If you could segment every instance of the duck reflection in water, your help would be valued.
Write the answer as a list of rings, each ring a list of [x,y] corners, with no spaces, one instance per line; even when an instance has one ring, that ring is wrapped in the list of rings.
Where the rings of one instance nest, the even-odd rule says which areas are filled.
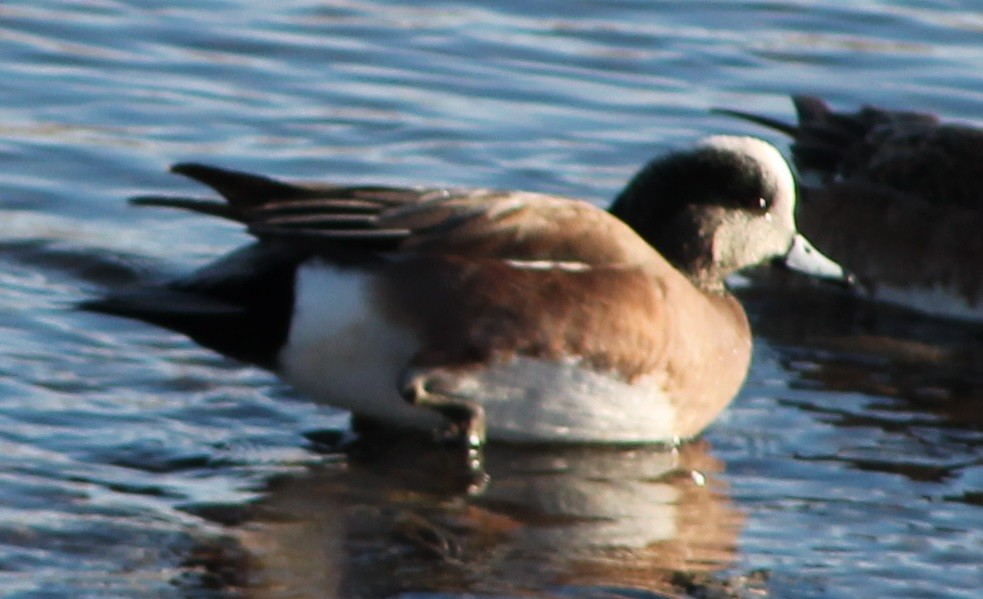
[[[424,443],[385,448],[376,445],[357,453],[343,465],[321,467],[301,477],[282,479],[271,486],[269,493],[253,510],[255,517],[231,531],[249,555],[250,596],[267,597],[287,587],[299,596],[378,597],[406,592],[477,593],[514,595],[572,586],[594,588],[612,586],[667,592],[730,565],[742,521],[715,475],[721,468],[703,441],[673,449],[654,447],[617,448],[603,447],[535,448],[493,444],[485,450],[491,480],[479,495],[470,494],[445,473],[446,454]]]

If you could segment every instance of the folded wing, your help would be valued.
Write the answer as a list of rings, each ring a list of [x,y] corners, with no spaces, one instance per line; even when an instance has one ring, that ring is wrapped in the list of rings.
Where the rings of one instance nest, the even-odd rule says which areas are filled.
[[[656,253],[623,222],[587,202],[525,192],[508,192],[485,189],[402,188],[375,186],[300,185],[240,172],[193,164],[178,164],[172,170],[206,184],[223,196],[225,202],[192,198],[146,196],[133,199],[136,204],[174,207],[217,216],[243,223],[260,240],[273,241],[330,258],[338,250],[433,253],[473,258],[576,263],[593,266],[644,262],[658,258]]]

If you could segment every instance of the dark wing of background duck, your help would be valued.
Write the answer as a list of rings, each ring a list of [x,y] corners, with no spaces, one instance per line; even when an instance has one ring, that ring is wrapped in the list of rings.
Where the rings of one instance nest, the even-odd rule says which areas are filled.
[[[794,162],[800,173],[817,175],[825,185],[842,185],[870,188],[935,204],[945,204],[983,210],[983,178],[980,174],[983,161],[983,130],[967,125],[941,122],[937,116],[928,113],[890,110],[865,105],[854,113],[832,111],[823,100],[810,96],[792,96],[799,122],[795,125],[746,112],[724,109],[718,111],[781,131],[794,139],[791,148]]]
[[[798,172],[814,180],[800,186],[801,203],[797,218],[800,229],[825,253],[855,274],[858,280],[875,296],[886,287],[907,292],[944,290],[957,296],[972,309],[983,301],[983,278],[976,267],[983,252],[983,180],[983,130],[967,125],[943,123],[936,115],[919,112],[887,110],[866,105],[855,112],[833,112],[824,101],[810,96],[793,96],[799,123],[791,124],[741,111],[722,109],[718,112],[748,120],[784,133],[792,138],[791,151]],[[904,294],[889,301],[909,306]],[[910,305],[922,311],[925,307],[912,298]]]

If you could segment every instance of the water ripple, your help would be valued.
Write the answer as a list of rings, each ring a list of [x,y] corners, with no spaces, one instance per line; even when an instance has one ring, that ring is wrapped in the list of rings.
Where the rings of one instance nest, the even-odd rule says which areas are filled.
[[[795,596],[975,596],[979,587],[981,465],[979,332],[893,313],[856,311],[830,299],[746,297],[758,340],[748,387],[699,444],[680,459],[654,453],[517,456],[503,448],[487,495],[470,499],[448,490],[449,481],[421,470],[416,452],[372,464],[313,454],[304,433],[338,437],[347,417],[297,399],[266,373],[225,361],[177,336],[136,323],[77,312],[74,303],[101,288],[189,270],[246,239],[237,229],[190,215],[125,207],[124,197],[143,192],[198,193],[191,183],[165,173],[167,163],[192,159],[295,177],[386,183],[476,185],[566,193],[604,204],[640,165],[665,148],[712,132],[764,133],[707,111],[724,105],[791,119],[790,93],[817,93],[847,108],[866,103],[932,110],[961,121],[983,123],[982,18],[974,2],[795,0],[686,2],[503,2],[494,6],[329,0],[164,2],[149,0],[13,1],[2,5],[0,180],[0,589],[23,596],[221,596],[215,588],[239,583],[245,547],[262,557],[252,582],[258,597],[286,586],[445,597],[475,593],[647,597],[668,593]]]

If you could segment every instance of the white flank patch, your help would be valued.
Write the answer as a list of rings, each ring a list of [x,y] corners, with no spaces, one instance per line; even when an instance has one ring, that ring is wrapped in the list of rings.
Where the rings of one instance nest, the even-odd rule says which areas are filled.
[[[676,434],[676,413],[664,390],[665,375],[649,376],[631,386],[614,376],[581,368],[577,360],[549,361],[519,356],[507,362],[493,365],[460,378],[457,391],[459,395],[473,398],[485,407],[489,438],[519,442],[672,442]]]
[[[283,378],[313,400],[382,420],[416,428],[435,428],[442,419],[432,411],[411,406],[397,393],[397,379],[417,348],[417,341],[411,332],[383,319],[383,315],[373,309],[371,275],[355,269],[340,269],[314,260],[298,269],[295,293],[295,310],[286,344],[280,354]]]
[[[409,405],[397,392],[397,381],[419,345],[412,332],[384,319],[373,307],[371,276],[354,269],[339,269],[316,261],[303,265],[297,275],[295,311],[287,343],[281,352],[282,377],[311,399],[400,426],[434,430],[444,423],[441,417],[430,410]],[[522,357],[465,372],[453,377],[454,397],[472,400],[485,406],[489,439],[524,442],[665,442],[675,440],[676,414],[664,391],[665,376],[651,376],[631,386],[615,376],[581,368],[576,360],[549,361]]]

